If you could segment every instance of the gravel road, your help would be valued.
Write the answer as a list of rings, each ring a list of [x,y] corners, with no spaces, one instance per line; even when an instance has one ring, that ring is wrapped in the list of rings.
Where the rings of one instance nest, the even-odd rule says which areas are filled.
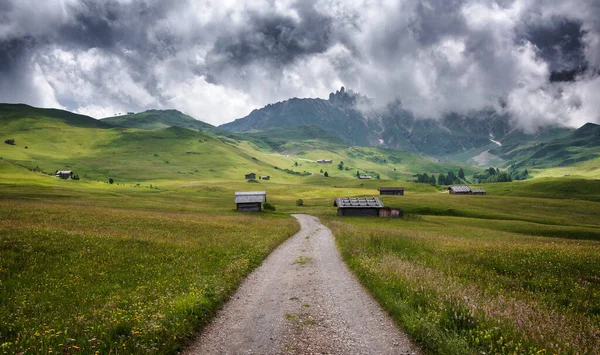
[[[419,354],[418,350],[362,288],[343,263],[336,249],[331,232],[313,216],[298,214],[293,216],[301,223],[301,230],[275,250],[245,281],[213,321],[187,350],[186,354]]]

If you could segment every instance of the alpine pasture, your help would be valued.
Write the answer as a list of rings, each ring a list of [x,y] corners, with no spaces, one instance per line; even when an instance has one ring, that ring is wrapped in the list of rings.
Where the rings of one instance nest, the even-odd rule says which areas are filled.
[[[450,196],[443,187],[411,182],[414,173],[463,169],[470,176],[477,168],[457,163],[441,163],[413,154],[369,147],[342,147],[319,140],[274,142],[255,136],[221,136],[174,127],[155,130],[113,127],[59,111],[20,110],[1,117],[0,134],[17,145],[0,144],[0,353],[177,353],[202,329],[241,282],[276,247],[299,229],[289,213],[305,213],[317,216],[332,229],[340,253],[354,274],[395,321],[428,353],[460,354],[491,353],[591,354],[600,352],[600,182],[587,164],[581,176],[535,178],[525,181],[481,185],[489,191],[487,196]],[[378,186],[405,186],[406,196],[383,196],[384,205],[404,209],[404,219],[337,217],[332,198],[344,196],[376,196]],[[277,211],[238,214],[233,203],[234,191],[264,190]],[[82,180],[62,180],[51,175],[55,170],[72,169]],[[356,171],[379,174],[382,180],[356,180]],[[271,175],[270,181],[246,182],[244,174]],[[316,164],[317,159],[333,159],[332,165]]]

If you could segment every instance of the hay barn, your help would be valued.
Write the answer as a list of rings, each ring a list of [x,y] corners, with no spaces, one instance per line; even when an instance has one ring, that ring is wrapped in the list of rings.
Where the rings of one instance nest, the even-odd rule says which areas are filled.
[[[55,172],[55,176],[64,179],[68,179],[72,177],[73,176],[73,172],[70,170],[58,170]]]
[[[471,192],[471,191],[470,187],[466,186],[449,186],[448,189],[450,194],[470,194]]]
[[[403,187],[381,187],[377,189],[379,190],[380,195],[404,195],[404,192],[405,188]]]
[[[256,179],[256,174],[254,173],[249,173],[245,175],[245,179],[249,179],[248,180],[252,179]]]
[[[234,201],[236,205],[236,210],[244,212],[260,212],[261,210],[262,203],[266,202],[266,192],[260,191],[252,191],[250,192],[236,192],[235,194]]]
[[[371,197],[344,197],[340,198],[335,198],[334,203],[334,207],[338,207],[338,216],[372,216],[376,217],[379,216],[379,212],[384,206],[382,202],[379,198]]]

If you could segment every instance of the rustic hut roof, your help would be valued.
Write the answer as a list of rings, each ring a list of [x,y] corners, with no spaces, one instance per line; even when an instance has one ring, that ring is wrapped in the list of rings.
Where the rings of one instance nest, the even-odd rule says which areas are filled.
[[[63,175],[72,174],[72,171],[70,170],[57,170],[55,174],[59,175]]]
[[[471,188],[467,186],[451,186],[447,189],[454,191],[452,192],[458,192],[467,193],[471,191]]]
[[[235,196],[234,201],[236,204],[239,203],[247,203],[266,202],[266,192],[262,191],[253,191],[249,192],[235,192]]]
[[[384,207],[383,203],[379,198],[373,197],[344,197],[340,198],[335,198],[334,203],[334,207],[345,208],[380,208]]]
[[[471,189],[471,192],[474,193],[486,193],[486,190],[484,189]]]
[[[403,191],[406,189],[403,187],[380,187],[379,186],[378,191]]]

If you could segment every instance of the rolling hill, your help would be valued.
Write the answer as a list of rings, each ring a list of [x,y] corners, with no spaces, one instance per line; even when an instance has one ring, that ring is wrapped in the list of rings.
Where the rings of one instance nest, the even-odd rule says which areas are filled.
[[[251,171],[261,175],[272,175],[272,181],[297,183],[313,180],[325,170],[333,178],[353,179],[358,171],[391,180],[410,180],[414,173],[455,170],[461,167],[467,172],[475,170],[466,164],[442,163],[416,154],[377,147],[350,147],[316,126],[298,127],[291,130],[277,129],[266,132],[220,136],[179,127],[158,128],[162,121],[152,130],[110,126],[105,120],[99,121],[92,118],[58,110],[37,109],[26,106],[0,105],[0,138],[15,140],[16,145],[0,144],[0,156],[2,160],[2,171],[43,172],[50,174],[57,170],[69,169],[79,175],[82,180],[95,181],[107,181],[110,176],[117,182],[135,183],[145,181],[164,182],[168,181],[229,180],[243,180],[243,175]],[[335,162],[331,165],[317,164],[317,159],[331,159]],[[344,161],[344,169],[338,171],[337,164]],[[150,119],[145,127],[152,127],[154,123]]]
[[[186,128],[198,131],[210,133],[224,133],[214,126],[196,119],[177,110],[148,110],[139,113],[103,118],[101,121],[115,126],[148,130],[154,130],[167,128],[172,126]]]
[[[600,158],[600,125],[588,123],[564,137],[558,138],[545,142],[538,142],[526,145],[518,144],[510,144],[490,150],[490,153],[498,156],[506,161],[506,165],[510,165],[516,167],[542,168],[563,167],[595,159]]]

